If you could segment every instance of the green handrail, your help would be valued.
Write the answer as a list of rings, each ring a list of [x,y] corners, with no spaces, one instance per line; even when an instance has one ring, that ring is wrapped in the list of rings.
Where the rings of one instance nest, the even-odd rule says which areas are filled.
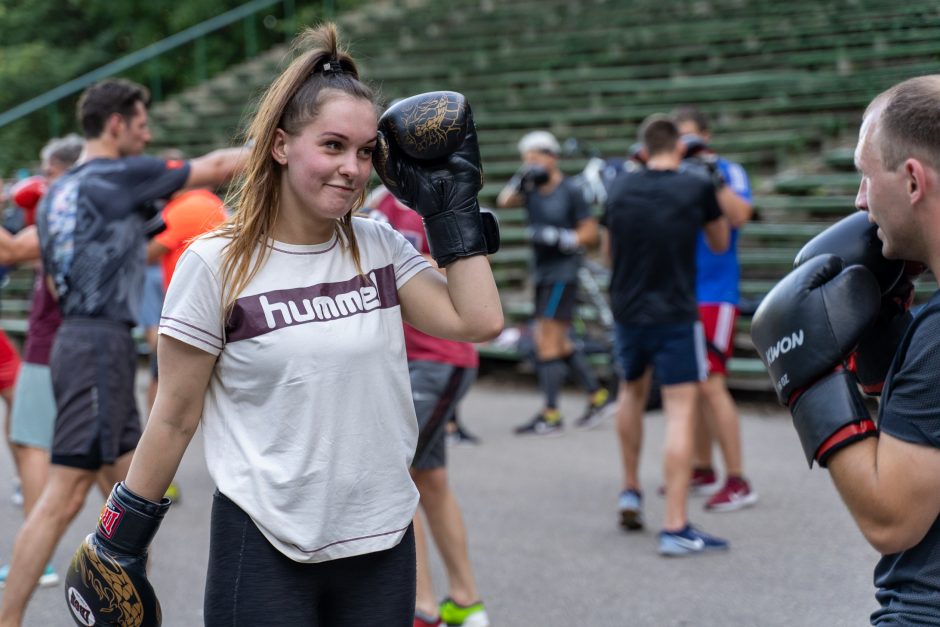
[[[282,4],[289,37],[293,32],[293,26],[295,0],[253,0],[241,6],[200,23],[89,72],[10,109],[0,114],[0,128],[42,109],[78,92],[98,81],[155,58],[165,53],[243,19],[250,18],[259,11],[276,4]],[[252,32],[248,37],[249,47],[256,48],[257,42]],[[332,13],[333,1],[328,1],[323,4],[327,14]],[[155,99],[159,100],[162,95],[159,83],[153,91]],[[51,120],[52,126],[57,126],[56,116],[54,113]],[[256,53],[256,50],[249,50],[250,55]]]

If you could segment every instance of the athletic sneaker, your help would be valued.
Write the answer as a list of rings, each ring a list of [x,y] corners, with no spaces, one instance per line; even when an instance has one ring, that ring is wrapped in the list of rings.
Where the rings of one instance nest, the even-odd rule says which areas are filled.
[[[708,551],[717,551],[729,549],[729,544],[726,540],[712,536],[701,531],[687,523],[684,528],[677,532],[668,532],[664,530],[659,533],[659,554],[665,556],[682,556],[698,554]]]
[[[58,575],[55,571],[51,563],[46,565],[46,568],[40,576],[37,585],[41,587],[49,587],[57,585],[60,579]],[[0,589],[5,588],[6,582],[9,572],[9,565],[0,566]]]
[[[530,421],[515,428],[516,435],[560,435],[563,427],[562,421],[560,418],[554,421],[550,421],[540,412]]]
[[[689,496],[711,496],[717,493],[721,488],[714,470],[710,468],[694,468],[690,479],[689,492]],[[656,492],[660,496],[665,496],[665,486],[661,485]]]
[[[640,493],[634,490],[624,490],[620,495],[618,501],[618,507],[620,519],[620,524],[624,529],[632,531],[643,529],[644,524],[642,510],[642,497]]]
[[[452,599],[448,597],[443,600],[440,606],[440,615],[442,623],[450,627],[489,627],[490,623],[482,601],[478,601],[468,606],[463,606],[457,603]]]
[[[690,495],[701,496],[710,496],[718,492],[722,488],[713,469],[709,468],[695,468],[692,472],[689,489]]]
[[[178,485],[175,481],[170,484],[165,493],[163,497],[170,500],[171,504],[176,504],[180,502],[181,498],[181,492]]]
[[[466,430],[459,423],[455,429],[447,433],[446,438],[447,445],[455,446],[474,446],[480,444],[480,439]]]
[[[15,506],[22,507],[24,501],[21,484],[20,484],[19,480],[15,479],[13,481],[14,485],[13,490],[10,497],[11,503]]]
[[[613,400],[606,389],[602,388],[593,395],[581,417],[579,417],[575,423],[575,427],[581,429],[590,429],[599,425],[606,412],[604,411],[613,404]]]
[[[758,499],[757,493],[751,490],[747,481],[740,477],[733,477],[728,478],[722,489],[711,497],[705,504],[705,510],[720,512],[734,511],[754,505]]]
[[[415,612],[413,627],[444,627],[444,623],[438,618],[432,618],[418,611]]]

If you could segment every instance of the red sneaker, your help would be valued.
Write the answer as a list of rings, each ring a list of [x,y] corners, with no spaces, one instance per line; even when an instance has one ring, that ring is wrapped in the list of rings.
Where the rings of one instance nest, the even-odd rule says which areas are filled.
[[[689,496],[710,496],[718,492],[721,488],[716,475],[713,469],[693,468],[689,486]],[[665,486],[660,486],[657,493],[660,497],[665,495]]]
[[[444,623],[439,618],[431,619],[425,615],[417,613],[414,618],[413,627],[444,627]]]
[[[706,510],[721,512],[734,511],[754,505],[758,499],[757,493],[751,490],[747,481],[740,477],[729,477],[724,486],[707,501],[705,505]]]
[[[701,496],[710,496],[716,494],[721,488],[716,475],[713,469],[707,469],[697,468],[693,470],[689,488],[690,495]]]

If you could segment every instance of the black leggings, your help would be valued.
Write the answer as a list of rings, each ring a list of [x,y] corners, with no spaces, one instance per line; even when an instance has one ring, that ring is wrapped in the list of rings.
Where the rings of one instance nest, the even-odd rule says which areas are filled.
[[[261,625],[283,627],[412,627],[416,589],[415,545],[413,529],[409,528],[399,545],[384,551],[312,564],[298,563],[285,556],[270,544],[246,513],[216,490],[211,515],[209,563],[204,604],[205,626],[210,627],[256,627]]]

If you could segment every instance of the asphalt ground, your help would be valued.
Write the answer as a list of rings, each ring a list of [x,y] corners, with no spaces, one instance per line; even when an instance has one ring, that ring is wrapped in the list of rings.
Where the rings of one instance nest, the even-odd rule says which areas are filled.
[[[771,403],[749,402],[741,404],[746,473],[761,498],[753,508],[731,513],[705,513],[702,498],[691,498],[691,522],[730,540],[732,548],[726,553],[667,559],[656,555],[656,537],[664,503],[655,494],[661,478],[662,415],[653,411],[646,417],[642,473],[648,530],[626,533],[617,525],[616,498],[622,483],[613,419],[608,418],[590,432],[568,428],[561,437],[515,437],[511,427],[529,418],[540,405],[533,381],[495,374],[486,375],[471,391],[460,409],[463,422],[483,440],[480,446],[452,448],[448,450],[451,479],[465,516],[474,571],[494,627],[683,626],[820,626],[865,625],[876,606],[871,574],[878,555],[864,542],[824,470],[808,470],[788,416]],[[162,602],[166,627],[203,625],[202,602],[206,571],[209,506],[213,487],[204,464],[200,434],[196,434],[177,475],[183,498],[168,514],[152,547],[151,580]],[[0,561],[8,561],[22,514],[10,501],[12,464],[6,447],[0,451]],[[71,625],[61,586],[36,590],[24,625],[42,627]],[[53,563],[61,575],[82,538],[93,529],[102,498],[94,492],[56,550]],[[562,412],[571,419],[583,408],[583,395],[568,389],[562,399]],[[439,596],[446,595],[446,579],[437,558],[432,565]]]

